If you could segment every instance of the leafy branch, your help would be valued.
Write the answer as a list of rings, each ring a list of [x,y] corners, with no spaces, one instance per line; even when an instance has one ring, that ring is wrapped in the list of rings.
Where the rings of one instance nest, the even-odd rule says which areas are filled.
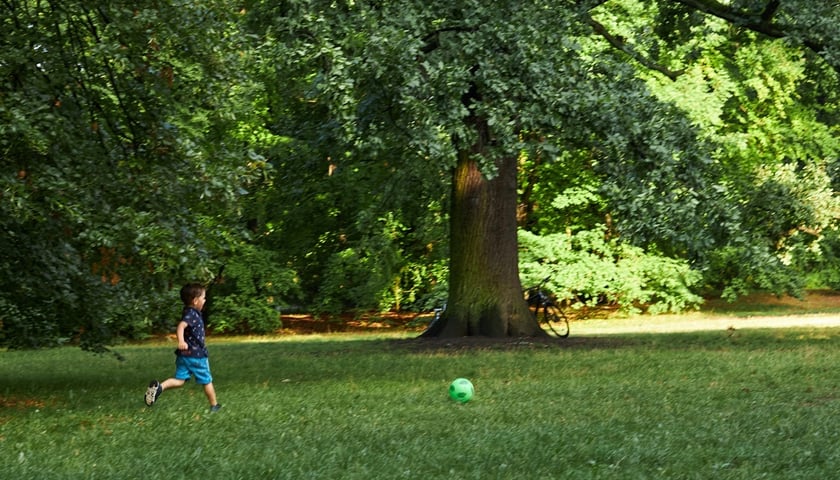
[[[649,69],[659,72],[675,82],[679,76],[684,73],[684,70],[673,71],[662,65],[657,63],[639,52],[626,42],[622,38],[611,34],[604,25],[597,21],[587,14],[585,17],[585,21],[592,26],[594,31],[605,39],[612,46],[616,49],[626,54],[642,65]]]
[[[813,32],[800,36],[795,36],[793,29],[775,22],[781,4],[780,0],[771,0],[760,10],[747,11],[739,10],[715,0],[673,0],[696,10],[719,18],[748,29],[768,36],[772,38],[791,38],[795,37],[805,46],[820,56],[827,57],[827,44],[813,40]],[[840,65],[832,64],[834,70],[840,70]]]

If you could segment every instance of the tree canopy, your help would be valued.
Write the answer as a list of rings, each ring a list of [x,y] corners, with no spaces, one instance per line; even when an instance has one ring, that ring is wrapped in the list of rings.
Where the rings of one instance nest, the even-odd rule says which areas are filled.
[[[3,51],[0,61],[0,146],[3,166],[0,223],[3,229],[0,310],[3,337],[8,344],[44,345],[75,335],[94,347],[120,332],[142,331],[159,319],[157,311],[173,280],[193,276],[206,278],[213,258],[235,229],[216,230],[211,219],[233,214],[242,187],[261,169],[246,157],[247,145],[238,142],[228,133],[234,125],[227,100],[237,73],[226,66],[236,53],[226,42],[233,17],[224,1],[138,7],[129,2],[107,2],[95,5],[83,2],[9,1],[2,5]]]

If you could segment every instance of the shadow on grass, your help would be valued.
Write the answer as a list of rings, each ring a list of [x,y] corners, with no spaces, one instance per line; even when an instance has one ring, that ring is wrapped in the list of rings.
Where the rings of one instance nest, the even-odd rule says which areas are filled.
[[[674,350],[682,350],[755,349],[775,350],[802,346],[805,342],[829,342],[840,343],[840,328],[820,327],[802,328],[733,329],[685,332],[651,333],[631,333],[601,336],[584,336],[561,339],[553,337],[541,338],[504,338],[500,339],[481,337],[443,338],[416,338],[381,341],[387,348],[415,353],[429,352],[454,354],[472,351],[565,350],[589,351],[628,348]]]
[[[399,339],[383,341],[386,346],[392,349],[410,352],[435,352],[439,353],[450,352],[455,353],[474,350],[495,351],[540,350],[548,349],[581,350],[610,349],[632,346],[637,343],[632,337],[572,337],[566,338],[544,337],[494,338],[484,337],[461,337],[459,338],[421,338]]]
[[[483,365],[496,352],[507,354],[523,353],[522,362],[528,361],[531,354],[570,354],[613,350],[664,351],[790,351],[816,345],[840,348],[840,328],[795,328],[673,333],[627,334],[594,337],[546,338],[505,338],[467,337],[451,339],[387,338],[358,335],[351,338],[262,341],[258,342],[224,341],[211,345],[211,363],[221,394],[231,385],[289,385],[377,378],[384,374],[411,377],[435,378],[455,364]],[[174,361],[170,346],[141,347],[134,346],[121,349],[127,358],[124,362],[67,348],[38,352],[1,352],[3,363],[0,367],[0,407],[29,408],[53,401],[68,401],[79,406],[96,406],[102,393],[137,405],[150,378],[164,378],[174,373]],[[187,389],[200,396],[199,389],[192,383]],[[400,356],[425,358],[402,361]]]

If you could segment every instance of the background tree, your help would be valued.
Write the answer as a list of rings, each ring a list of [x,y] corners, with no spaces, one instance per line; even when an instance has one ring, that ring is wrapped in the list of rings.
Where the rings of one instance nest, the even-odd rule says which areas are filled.
[[[678,68],[667,55],[653,55],[650,48],[696,42],[702,30],[673,31],[686,16],[700,10],[741,25],[738,31],[755,30],[774,37],[786,36],[831,62],[834,45],[821,36],[831,27],[820,23],[822,30],[804,28],[823,8],[782,9],[775,1],[758,6],[735,2],[723,7],[715,2],[658,2],[662,11],[648,11],[638,19],[626,13],[623,18],[636,29],[658,20],[661,41],[638,48],[613,34],[595,17],[612,8],[630,8],[633,2],[584,2],[555,5],[508,3],[452,5],[436,4],[330,3],[316,1],[275,7],[270,14],[258,6],[252,18],[273,18],[266,39],[298,82],[298,99],[316,109],[323,129],[312,151],[346,171],[371,171],[366,161],[385,158],[397,170],[430,163],[453,172],[450,219],[449,311],[434,335],[484,334],[496,336],[538,333],[523,305],[517,271],[515,215],[516,167],[523,154],[561,161],[585,157],[600,180],[599,193],[609,203],[617,234],[668,255],[714,265],[705,252],[732,241],[731,234],[743,225],[738,196],[719,196],[723,171],[708,134],[692,125],[686,112],[658,101],[638,79],[637,71],[628,67],[627,59],[669,78],[678,78],[694,58],[686,47]],[[744,252],[755,251],[756,240],[745,236]],[[726,231],[715,230],[719,225],[737,225]]]
[[[571,147],[590,148],[597,163],[614,154],[630,162],[644,152],[652,163],[671,149],[691,150],[694,135],[688,122],[665,122],[679,112],[655,101],[622,62],[591,60],[574,37],[584,38],[590,28],[580,17],[587,12],[571,6],[550,9],[538,2],[531,5],[498,2],[493,5],[383,4],[333,4],[310,2],[301,6],[281,6],[269,13],[254,10],[254,18],[274,18],[268,44],[280,46],[292,78],[303,79],[301,101],[317,104],[330,134],[322,136],[336,152],[327,157],[337,165],[337,172],[359,170],[369,158],[385,158],[398,169],[432,168],[453,173],[450,218],[449,310],[440,335],[478,334],[495,336],[540,334],[522,299],[518,270],[516,231],[516,175],[520,155],[527,150],[547,156]],[[663,170],[672,185],[684,184],[687,197],[700,189],[694,168]],[[613,118],[619,104],[645,103],[644,114]],[[688,152],[686,162],[701,162],[705,159]],[[697,223],[688,209],[682,225]],[[637,126],[642,115],[649,120],[642,129]],[[636,142],[638,149],[626,149],[626,142]],[[298,74],[308,64],[309,76]],[[567,33],[560,42],[556,31]],[[673,157],[662,163],[675,164]],[[675,221],[668,228],[680,228]]]
[[[144,7],[120,0],[102,3],[11,0],[0,5],[2,56],[0,60],[0,220],[2,257],[0,271],[0,341],[11,346],[44,345],[78,336],[83,347],[99,349],[116,335],[146,332],[150,324],[170,319],[178,302],[170,288],[187,279],[210,279],[216,268],[210,257],[228,243],[238,190],[261,168],[245,156],[246,146],[227,135],[237,111],[228,100],[234,75],[236,34],[226,2],[171,4],[158,2]]]
[[[822,4],[809,6],[775,2],[733,2],[727,8],[713,2],[643,2],[609,2],[596,12],[597,23],[619,50],[640,56],[670,72],[680,72],[668,78],[651,69],[640,71],[658,97],[678,105],[702,129],[704,137],[715,145],[710,154],[719,170],[714,188],[721,203],[719,220],[709,226],[717,241],[694,261],[696,270],[705,271],[706,283],[730,299],[755,289],[798,294],[807,282],[815,253],[825,267],[822,245],[834,236],[838,218],[837,199],[831,178],[840,153],[837,132],[837,65],[831,61],[837,46],[822,20],[814,22],[813,14],[835,19],[839,11]],[[806,46],[777,39],[785,32]],[[640,34],[640,24],[658,33],[654,36]],[[729,22],[736,20],[749,28],[733,28]],[[807,33],[801,22],[812,22],[813,29]],[[721,18],[705,15],[701,11],[713,11]],[[706,6],[700,11],[694,9],[700,4]]]

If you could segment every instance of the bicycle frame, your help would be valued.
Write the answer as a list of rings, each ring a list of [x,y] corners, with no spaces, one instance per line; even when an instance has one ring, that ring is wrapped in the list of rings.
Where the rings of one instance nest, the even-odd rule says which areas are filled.
[[[563,311],[556,303],[552,297],[542,289],[543,285],[551,278],[547,277],[537,285],[526,290],[526,300],[529,306],[534,308],[534,316],[538,323],[545,323],[548,327],[557,337],[562,338],[568,337],[570,333],[568,319]],[[555,327],[554,323],[562,324],[559,332]]]

